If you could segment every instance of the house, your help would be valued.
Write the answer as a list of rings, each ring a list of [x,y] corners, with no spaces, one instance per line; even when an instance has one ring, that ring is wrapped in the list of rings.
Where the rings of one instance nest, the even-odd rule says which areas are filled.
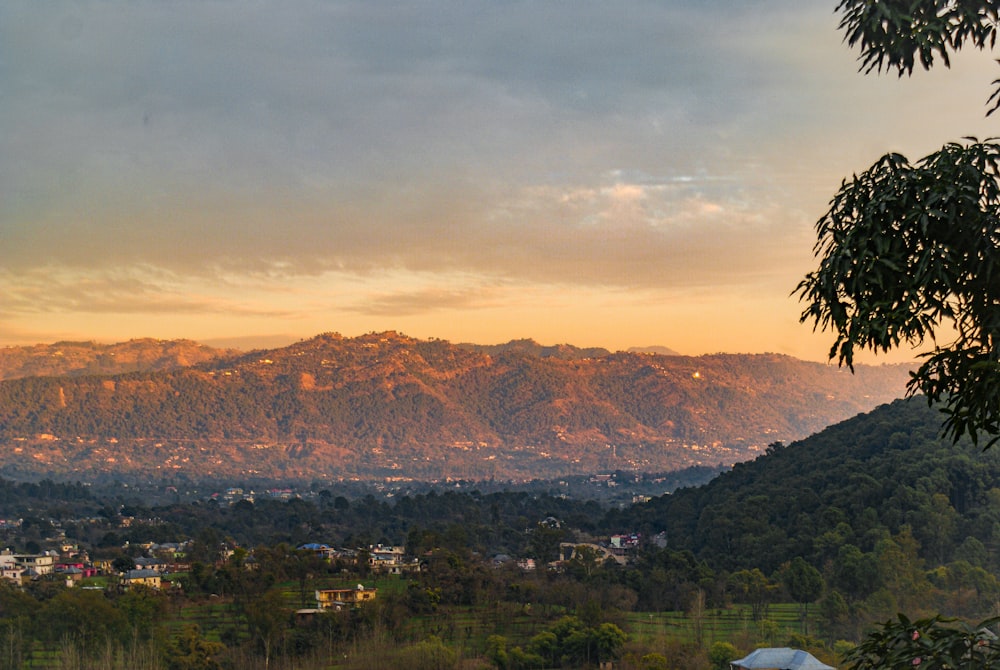
[[[339,554],[336,549],[326,544],[316,543],[307,543],[297,547],[298,550],[311,552],[321,558],[327,560],[331,560]]]
[[[134,569],[126,572],[121,576],[119,585],[122,590],[127,590],[134,586],[142,586],[159,590],[161,587],[161,573],[155,570],[141,569]]]
[[[379,544],[369,547],[368,563],[372,571],[378,574],[385,574],[400,575],[406,572],[419,572],[419,560],[405,561],[405,547],[399,546],[386,546]]]
[[[618,556],[610,549],[604,546],[592,543],[560,543],[559,548],[559,560],[563,562],[571,560],[577,556],[581,548],[586,548],[593,552],[595,559],[601,562],[609,560],[613,560],[620,565],[626,565],[627,559],[623,556]]]
[[[372,588],[366,589],[361,583],[354,588],[316,590],[315,595],[318,608],[322,610],[334,609],[340,610],[347,606],[357,606],[365,602],[374,601],[376,597],[377,589]]]
[[[14,558],[17,564],[26,571],[33,571],[34,574],[40,576],[52,573],[54,568],[55,560],[57,556],[56,552],[44,552],[41,554],[14,554]]]
[[[11,551],[8,549],[0,553],[0,578],[8,579],[19,582],[24,574],[24,568],[18,564],[15,557]]]
[[[617,557],[626,556],[636,551],[639,546],[641,538],[638,534],[633,533],[625,535],[612,535],[610,538],[611,551]]]
[[[160,558],[171,563],[175,563],[186,558],[186,553],[188,542],[181,543],[164,543],[152,544],[148,549],[148,555]]]
[[[58,575],[63,577],[67,586],[70,587],[82,581],[84,577],[84,571],[78,567],[60,565],[55,568],[53,574]]]
[[[135,565],[136,569],[147,570],[154,570],[163,573],[169,570],[171,563],[166,560],[159,558],[143,557],[135,558]]]
[[[82,578],[95,577],[98,573],[97,567],[77,561],[61,561],[54,566],[54,573],[64,574],[68,573],[75,574],[74,570],[79,572]]]

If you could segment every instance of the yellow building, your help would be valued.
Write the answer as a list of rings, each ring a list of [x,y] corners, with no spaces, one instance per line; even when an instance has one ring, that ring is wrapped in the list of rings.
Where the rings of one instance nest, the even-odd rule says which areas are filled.
[[[123,590],[127,590],[133,586],[140,585],[155,589],[161,589],[161,575],[157,570],[139,569],[134,569],[128,571],[122,575],[120,584]]]
[[[376,598],[377,589],[371,588],[367,589],[359,583],[355,588],[341,589],[332,589],[316,590],[315,595],[318,608],[322,610],[331,609],[339,610],[347,606],[356,606],[362,603],[372,601]]]

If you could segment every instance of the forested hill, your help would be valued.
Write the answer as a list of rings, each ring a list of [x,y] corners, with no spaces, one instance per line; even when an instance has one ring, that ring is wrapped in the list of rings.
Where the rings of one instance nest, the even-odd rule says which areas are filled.
[[[519,346],[492,354],[438,340],[420,341],[390,332],[350,338],[327,334],[283,348],[208,361],[192,367],[104,376],[22,378],[0,382],[0,469],[10,477],[34,471],[49,476],[143,473],[158,479],[177,475],[317,479],[354,476],[430,479],[539,478],[617,470],[659,472],[700,464],[730,463],[754,457],[770,441],[797,439],[904,394],[907,371],[903,366],[857,367],[857,373],[773,354],[688,357],[627,353],[580,357],[568,347],[544,358]]]
[[[702,487],[682,490],[617,513],[621,527],[666,532],[670,548],[688,549],[717,567],[727,569],[755,566],[768,573],[796,555],[819,567],[829,564],[847,571],[872,570],[877,577],[880,548],[888,537],[911,532],[920,558],[930,567],[961,560],[996,571],[1000,566],[1000,448],[985,452],[965,441],[955,445],[939,438],[942,415],[919,397],[879,407],[873,412],[844,421],[804,440],[773,450],[753,461],[739,464]],[[864,582],[853,582],[863,595]]]

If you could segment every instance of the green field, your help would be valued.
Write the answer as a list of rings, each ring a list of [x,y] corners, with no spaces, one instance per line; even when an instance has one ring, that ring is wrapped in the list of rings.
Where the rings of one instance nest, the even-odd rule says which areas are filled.
[[[708,645],[716,641],[729,641],[747,639],[769,644],[784,644],[790,635],[803,633],[798,604],[771,604],[760,621],[753,621],[750,607],[738,605],[725,609],[707,609],[700,618],[681,612],[644,613],[636,612],[626,614],[626,630],[635,640],[652,641],[663,639],[676,639],[689,642],[698,641],[699,631],[702,643]],[[806,624],[809,633],[816,630],[816,622],[811,612]]]

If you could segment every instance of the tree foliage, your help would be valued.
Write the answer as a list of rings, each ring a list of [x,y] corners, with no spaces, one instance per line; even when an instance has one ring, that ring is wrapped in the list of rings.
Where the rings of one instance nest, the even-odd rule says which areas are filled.
[[[620,658],[627,638],[626,634],[615,624],[605,622],[595,626],[588,626],[576,616],[564,616],[544,631],[534,636],[525,647],[508,648],[506,637],[495,635],[488,637],[486,656],[499,670],[530,668],[569,667],[587,667]]]
[[[806,275],[795,291],[806,305],[800,319],[837,333],[829,357],[853,369],[856,348],[884,352],[906,345],[934,344],[909,382],[909,392],[925,394],[931,403],[943,402],[944,434],[956,440],[966,433],[976,442],[981,434],[988,435],[987,448],[1000,439],[1000,163],[1000,144],[968,138],[965,143],[950,143],[914,163],[896,153],[888,153],[863,172],[845,181],[816,225],[818,269]],[[863,71],[896,69],[901,75],[911,73],[916,62],[929,69],[938,57],[948,66],[950,53],[969,43],[981,49],[995,45],[998,6],[995,2],[938,0],[928,2],[844,0],[838,6],[848,44],[860,46]],[[1000,105],[1000,90],[998,86],[993,109]]]
[[[818,269],[806,275],[795,291],[807,305],[800,318],[837,334],[829,356],[853,369],[855,349],[887,352],[902,345],[933,344],[908,384],[909,393],[923,393],[930,404],[940,403],[946,416],[942,432],[956,444],[967,434],[975,445],[984,434],[987,449],[1000,438],[1000,143],[967,138],[964,143],[947,143],[938,151],[912,163],[902,155],[889,153],[861,174],[845,181],[816,225]],[[995,47],[1000,5],[994,0],[840,0],[837,6],[848,45],[859,47],[862,72],[893,71],[910,76],[917,64],[928,70],[939,60],[950,67],[950,55],[968,45],[981,50]],[[989,667],[997,664],[996,636],[984,628],[996,619],[975,627],[954,624],[939,617],[912,622],[900,613],[897,621],[884,623],[847,657],[853,670],[912,667],[923,669]],[[918,555],[919,542],[907,524],[897,536],[875,542],[886,596],[898,593],[900,608],[915,605],[907,596],[930,586]],[[940,561],[950,550],[958,517],[948,497],[933,493],[918,515],[922,538]],[[941,581],[972,574],[971,565],[957,562],[938,570]],[[995,86],[987,116],[1000,107],[1000,79]],[[933,475],[913,492],[941,490]]]
[[[954,342],[936,345],[910,380],[909,391],[924,393],[931,402],[944,402],[946,434],[956,439],[967,432],[975,442],[981,431],[991,435],[990,445],[1000,436],[1000,181],[1000,145],[986,141],[950,145],[914,164],[898,154],[886,155],[867,171],[843,184],[825,215],[817,222],[819,269],[808,274],[797,290],[808,305],[801,318],[838,334],[829,356],[853,368],[855,348],[889,351],[905,344],[916,345],[954,330]]]
[[[997,624],[997,617],[973,626],[938,616],[911,622],[906,616],[900,614],[897,619],[883,624],[846,656],[852,670],[879,670],[899,668],[916,668],[920,670],[966,670],[995,667],[1000,661],[1000,645],[990,628]]]
[[[957,52],[968,44],[980,50],[995,47],[998,18],[998,4],[992,0],[841,0],[837,7],[842,15],[840,26],[849,45],[860,47],[861,70],[867,73],[895,70],[899,75],[910,75],[917,64],[929,70],[938,57],[946,67],[950,67],[950,52]],[[1000,87],[990,98],[996,102],[990,113],[1000,106]]]

